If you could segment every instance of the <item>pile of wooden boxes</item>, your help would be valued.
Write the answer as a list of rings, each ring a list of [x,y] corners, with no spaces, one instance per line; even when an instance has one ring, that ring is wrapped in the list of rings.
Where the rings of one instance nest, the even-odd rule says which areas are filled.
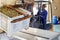
[[[17,32],[21,30],[29,27],[29,22],[30,22],[31,15],[29,15],[29,14],[31,14],[30,12],[28,13],[24,11],[22,11],[22,9],[16,9],[10,6],[4,6],[0,8],[0,27],[10,36]],[[24,9],[23,9],[24,10]],[[27,15],[28,14],[28,15]]]

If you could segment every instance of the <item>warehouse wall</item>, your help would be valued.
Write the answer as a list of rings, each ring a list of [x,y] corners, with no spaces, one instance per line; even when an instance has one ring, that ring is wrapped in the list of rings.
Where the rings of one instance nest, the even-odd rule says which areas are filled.
[[[52,8],[53,11],[53,15],[60,16],[60,0],[53,0],[52,5],[53,10]]]
[[[60,0],[53,0],[52,3],[52,14],[56,16],[60,16]],[[49,4],[48,11],[48,21],[52,20],[51,19],[51,11],[50,13],[51,9],[50,11],[50,6]],[[48,0],[50,1],[52,0]]]

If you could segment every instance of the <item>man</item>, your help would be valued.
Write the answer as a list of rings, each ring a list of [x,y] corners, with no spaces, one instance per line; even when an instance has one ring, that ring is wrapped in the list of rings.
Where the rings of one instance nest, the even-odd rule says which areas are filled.
[[[39,10],[38,13],[39,17],[40,15],[39,19],[40,23],[42,20],[43,25],[43,29],[46,29],[46,23],[47,15],[47,11],[45,10],[46,6],[46,4],[43,4]]]

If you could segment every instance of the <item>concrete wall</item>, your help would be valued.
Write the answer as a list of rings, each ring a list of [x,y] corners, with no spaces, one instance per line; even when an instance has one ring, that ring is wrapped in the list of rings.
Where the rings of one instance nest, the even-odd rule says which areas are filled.
[[[53,15],[60,16],[60,0],[53,0],[52,5],[53,10],[52,8],[53,11]]]
[[[52,11],[53,17],[55,15],[56,16],[60,16],[60,0],[53,0],[52,3]],[[51,19],[51,11],[50,13],[51,9],[50,11],[50,6],[49,4],[48,11],[48,21],[52,20]],[[52,0],[48,0],[50,1]]]

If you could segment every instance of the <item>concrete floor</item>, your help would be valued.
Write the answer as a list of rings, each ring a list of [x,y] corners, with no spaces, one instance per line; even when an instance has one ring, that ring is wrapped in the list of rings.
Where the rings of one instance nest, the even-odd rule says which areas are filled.
[[[8,37],[6,34],[7,33],[3,33],[1,34],[0,35],[0,40],[18,40],[20,39]]]
[[[60,24],[56,24],[58,25],[52,25],[54,26],[54,30],[55,32],[59,32],[60,34]]]

